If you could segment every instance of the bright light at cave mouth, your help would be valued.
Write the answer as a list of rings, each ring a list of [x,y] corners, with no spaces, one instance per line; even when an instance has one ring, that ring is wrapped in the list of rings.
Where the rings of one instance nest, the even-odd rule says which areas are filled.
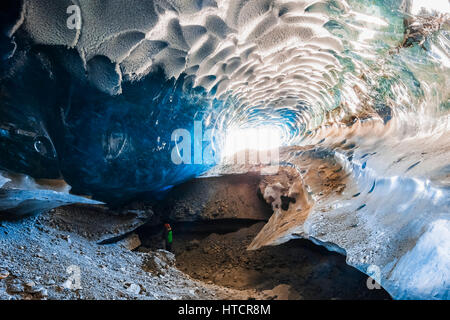
[[[240,128],[230,129],[226,131],[225,143],[223,151],[223,155],[225,158],[230,157],[242,150],[247,150],[261,151],[272,150],[281,146],[282,144],[282,135],[281,131],[278,127],[268,126],[262,126],[264,127],[248,128]]]

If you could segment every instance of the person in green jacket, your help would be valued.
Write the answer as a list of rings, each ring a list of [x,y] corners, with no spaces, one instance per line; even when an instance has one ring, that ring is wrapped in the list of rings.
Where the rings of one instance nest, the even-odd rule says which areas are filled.
[[[164,225],[163,239],[164,243],[164,249],[170,252],[172,251],[173,233],[170,224],[166,223]]]

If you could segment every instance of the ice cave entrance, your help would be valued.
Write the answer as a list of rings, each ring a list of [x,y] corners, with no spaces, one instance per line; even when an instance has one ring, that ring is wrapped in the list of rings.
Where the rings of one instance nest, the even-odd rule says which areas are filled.
[[[222,153],[224,158],[229,158],[233,156],[237,153],[244,150],[251,150],[259,152],[273,150],[281,146],[283,141],[282,136],[282,132],[280,128],[275,126],[258,126],[260,127],[246,128],[231,128],[226,131],[224,147]]]

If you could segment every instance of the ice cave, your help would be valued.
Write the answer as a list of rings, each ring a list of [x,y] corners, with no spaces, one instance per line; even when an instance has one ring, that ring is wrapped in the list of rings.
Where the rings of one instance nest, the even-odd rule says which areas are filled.
[[[0,300],[144,299],[157,300],[239,299],[274,300],[343,299],[450,300],[450,0],[2,0],[0,15]]]

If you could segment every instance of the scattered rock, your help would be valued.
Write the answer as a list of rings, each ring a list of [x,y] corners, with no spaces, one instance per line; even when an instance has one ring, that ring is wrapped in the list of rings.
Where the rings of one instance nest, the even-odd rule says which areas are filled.
[[[58,208],[49,213],[48,219],[51,219],[51,225],[62,231],[67,232],[75,233],[85,238],[99,242],[106,242],[110,239],[124,235],[131,232],[146,222],[153,214],[150,208],[130,208],[124,209],[120,212],[112,210],[100,205],[87,206],[79,205],[74,205],[62,208]],[[74,240],[65,235],[65,240],[73,242]]]
[[[277,286],[271,290],[266,290],[262,292],[270,298],[268,299],[281,300],[297,300],[301,299],[301,297],[291,286],[284,284],[282,284]]]
[[[32,280],[27,280],[26,282],[25,280],[24,286],[25,292],[30,293],[34,293],[34,287],[36,286],[35,282],[31,281]]]
[[[158,250],[155,252],[150,252],[144,259],[143,266],[143,270],[157,275],[164,273],[169,267],[175,267],[175,256],[173,253],[163,250]]]
[[[44,286],[36,285],[38,286],[34,286],[28,293],[30,293],[40,298],[44,298],[48,296],[48,290],[43,287]]]
[[[141,288],[139,285],[132,283],[125,283],[125,287],[128,293],[134,294],[136,295],[140,294]]]
[[[138,234],[134,233],[131,234],[124,239],[118,242],[118,244],[124,247],[129,250],[134,250],[141,246],[141,242],[139,237]]]
[[[24,292],[24,288],[22,283],[17,279],[13,279],[9,284],[7,290],[10,293],[20,293]]]
[[[3,279],[4,279],[8,278],[10,274],[8,270],[1,268],[0,269],[0,280]]]
[[[70,244],[71,244],[71,242],[70,235],[62,235],[61,238],[65,240]]]
[[[188,250],[192,250],[198,248],[200,245],[200,241],[196,239],[195,239],[191,241],[190,241],[187,246],[186,249]]]

